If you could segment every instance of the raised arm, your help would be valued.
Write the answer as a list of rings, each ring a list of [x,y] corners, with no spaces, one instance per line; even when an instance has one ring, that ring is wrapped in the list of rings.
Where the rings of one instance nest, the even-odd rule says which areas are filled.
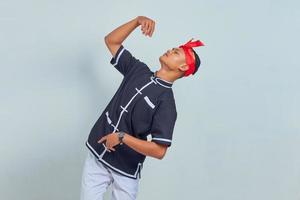
[[[105,37],[105,43],[112,55],[114,57],[117,52],[117,51],[122,44],[123,42],[134,29],[141,25],[141,29],[143,34],[146,36],[152,37],[155,27],[155,23],[153,20],[143,16],[139,16],[130,21],[118,27],[107,35]]]

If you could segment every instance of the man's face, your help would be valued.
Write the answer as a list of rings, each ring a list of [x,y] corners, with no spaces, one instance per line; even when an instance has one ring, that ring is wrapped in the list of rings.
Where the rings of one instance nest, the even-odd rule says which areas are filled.
[[[176,71],[184,71],[188,69],[188,66],[186,65],[185,54],[183,49],[178,47],[174,47],[174,48],[167,50],[164,54],[159,57],[159,61],[164,64],[164,66],[168,67],[169,70]]]

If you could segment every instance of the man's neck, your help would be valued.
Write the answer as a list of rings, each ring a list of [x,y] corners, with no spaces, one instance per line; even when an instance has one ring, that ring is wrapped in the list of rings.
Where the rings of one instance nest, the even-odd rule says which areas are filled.
[[[155,72],[155,76],[162,79],[163,80],[173,83],[175,82],[173,81],[177,80],[170,76],[170,73],[167,72],[162,68],[160,70],[156,71]]]

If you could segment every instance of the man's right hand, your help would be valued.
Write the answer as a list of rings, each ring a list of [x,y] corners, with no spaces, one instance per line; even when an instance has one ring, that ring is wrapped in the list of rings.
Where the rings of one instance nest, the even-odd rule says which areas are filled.
[[[155,23],[153,20],[143,16],[138,16],[132,20],[118,27],[111,32],[106,36],[105,37],[105,42],[107,46],[113,57],[115,57],[115,55],[122,43],[132,31],[136,28],[141,25],[141,29],[144,35],[151,37],[154,31]]]
[[[138,16],[137,19],[139,25],[141,25],[141,29],[142,33],[146,36],[152,37],[153,33],[155,29],[155,21],[151,19],[144,16]]]

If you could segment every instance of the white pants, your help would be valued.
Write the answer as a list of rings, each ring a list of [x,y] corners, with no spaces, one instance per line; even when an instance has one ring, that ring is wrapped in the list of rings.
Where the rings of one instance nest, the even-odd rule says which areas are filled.
[[[83,170],[81,186],[81,200],[103,200],[103,195],[107,190],[109,185],[112,184],[112,200],[135,200],[137,197],[139,178],[135,179],[129,178],[117,173],[103,165],[100,161],[98,161],[96,157],[88,150],[88,154],[85,161]]]

